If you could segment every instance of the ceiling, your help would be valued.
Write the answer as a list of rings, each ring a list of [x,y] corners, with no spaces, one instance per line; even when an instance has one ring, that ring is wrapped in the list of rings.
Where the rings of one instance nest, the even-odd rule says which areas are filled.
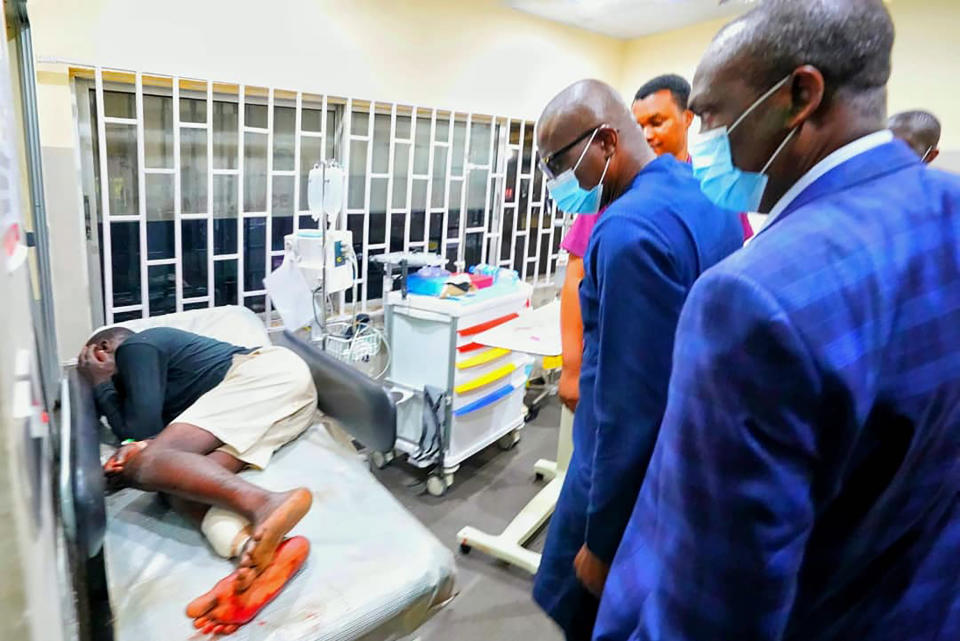
[[[503,0],[506,5],[519,10],[576,27],[622,39],[629,39],[678,28],[716,18],[731,17],[743,12],[754,0],[724,0],[722,7],[719,0]]]

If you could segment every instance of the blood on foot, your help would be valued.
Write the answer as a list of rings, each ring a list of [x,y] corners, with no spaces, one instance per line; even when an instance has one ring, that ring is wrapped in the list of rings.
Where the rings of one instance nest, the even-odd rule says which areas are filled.
[[[238,572],[234,572],[217,583],[212,590],[191,602],[187,607],[186,614],[195,620],[194,626],[206,633],[230,634],[240,626],[250,621],[271,601],[275,598],[302,566],[309,553],[309,543],[304,537],[298,536],[284,540],[277,549],[273,562],[258,576],[254,579],[249,588],[241,592],[236,592]]]

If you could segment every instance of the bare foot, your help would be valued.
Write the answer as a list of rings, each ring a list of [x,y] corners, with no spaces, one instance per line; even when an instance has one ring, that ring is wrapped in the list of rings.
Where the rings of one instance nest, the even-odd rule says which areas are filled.
[[[260,575],[255,577],[249,588],[242,592],[237,591],[238,571],[233,572],[217,583],[212,590],[191,602],[186,609],[187,615],[194,619],[194,626],[207,634],[230,634],[254,618],[288,583],[303,565],[309,553],[309,542],[304,537],[298,536],[283,541],[276,550],[274,561]]]
[[[276,495],[276,500],[267,505],[252,525],[253,533],[241,557],[238,569],[237,590],[242,591],[252,584],[253,580],[270,565],[278,546],[287,534],[303,517],[310,509],[312,502],[312,495],[306,488],[299,488],[288,492]]]

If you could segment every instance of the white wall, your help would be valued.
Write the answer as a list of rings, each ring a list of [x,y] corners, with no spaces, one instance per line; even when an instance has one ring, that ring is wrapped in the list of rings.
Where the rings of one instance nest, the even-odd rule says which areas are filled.
[[[505,7],[497,0],[272,0],[265,2],[230,0],[30,0],[36,56],[162,73],[307,91],[517,117],[536,118],[547,99],[571,81],[593,76],[615,83],[619,80],[624,42],[541,19]]]
[[[72,91],[66,67],[47,65],[45,69],[37,71],[37,97],[41,110],[41,140],[45,197],[49,230],[54,303],[59,355],[63,361],[74,357],[93,329],[90,289],[87,267],[86,234],[81,198]]]
[[[615,84],[619,80],[624,42],[541,19],[507,8],[497,0],[272,0],[265,2],[230,0],[32,0],[29,4],[36,59],[67,61],[164,74],[396,102],[486,114],[536,119],[546,101],[564,86],[582,77],[597,77]],[[90,287],[86,276],[87,252],[75,156],[75,125],[67,66],[49,63],[39,66],[38,91],[51,237],[58,335],[61,358],[71,358],[93,328]]]
[[[69,61],[157,73],[396,102],[479,113],[535,119],[546,101],[566,84],[584,77],[597,77],[618,86],[628,101],[641,82],[666,71],[691,77],[706,45],[725,21],[715,21],[627,42],[568,27],[507,8],[500,0],[202,0],[33,0],[28,4],[34,31],[35,55],[40,59]],[[72,159],[75,151],[71,94],[65,65],[46,65],[37,79],[52,243],[61,356],[69,357],[92,328],[78,172]],[[898,30],[890,92],[890,111],[919,107],[934,110],[945,124],[940,167],[960,169],[960,92],[953,71],[960,56],[960,39],[955,37],[960,11],[957,0],[893,0],[890,7]]]
[[[923,109],[933,112],[941,121],[943,128],[941,143],[941,155],[932,166],[960,171],[960,86],[957,81],[960,62],[960,4],[955,0],[894,0],[889,6],[895,22],[896,36],[893,54],[893,72],[889,86],[889,113],[912,109]]]
[[[936,114],[943,124],[942,157],[934,165],[960,171],[960,85],[957,81],[960,56],[960,39],[956,36],[960,21],[960,4],[955,0],[892,0],[888,5],[897,31],[893,54],[893,71],[888,88],[890,113],[908,109],[926,109]],[[642,83],[658,74],[674,72],[691,79],[702,54],[715,34],[728,21],[718,20],[627,42],[624,53],[623,72],[619,86],[624,96],[632,96]]]
[[[721,27],[730,20],[720,19],[646,37],[628,41],[625,45],[621,79],[618,86],[626,99],[631,100],[638,88],[646,81],[658,75],[666,73],[678,73],[690,81],[706,47]]]

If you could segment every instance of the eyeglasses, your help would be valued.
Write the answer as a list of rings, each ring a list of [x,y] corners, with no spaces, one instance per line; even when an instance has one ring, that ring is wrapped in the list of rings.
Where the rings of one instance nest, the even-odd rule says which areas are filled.
[[[571,142],[550,154],[540,157],[539,164],[542,172],[546,175],[548,179],[553,179],[564,170],[556,166],[556,161],[568,151],[591,135],[603,125],[598,125],[588,129],[578,136]]]

